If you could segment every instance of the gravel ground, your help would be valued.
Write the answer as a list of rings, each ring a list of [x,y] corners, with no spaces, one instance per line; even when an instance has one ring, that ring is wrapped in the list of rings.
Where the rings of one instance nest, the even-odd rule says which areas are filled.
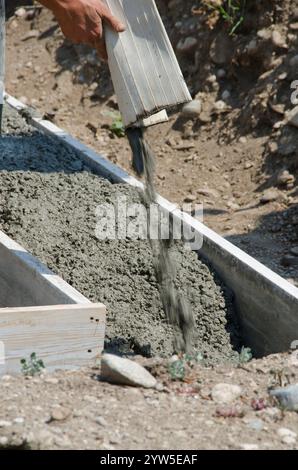
[[[289,368],[289,355],[275,355],[262,360],[254,360],[242,367],[230,366],[209,368],[198,366],[186,382],[172,381],[169,376],[165,360],[138,358],[160,381],[159,391],[155,389],[146,390],[138,388],[113,386],[98,380],[99,369],[70,372],[57,372],[51,375],[46,374],[32,378],[4,376],[0,381],[1,406],[0,411],[0,446],[7,448],[48,449],[103,449],[107,450],[156,449],[184,449],[188,450],[209,449],[297,449],[298,414],[294,412],[282,412],[268,397],[268,387],[298,381],[297,367]],[[219,403],[224,394],[218,392],[224,382],[226,391],[232,384],[237,391],[227,405]]]

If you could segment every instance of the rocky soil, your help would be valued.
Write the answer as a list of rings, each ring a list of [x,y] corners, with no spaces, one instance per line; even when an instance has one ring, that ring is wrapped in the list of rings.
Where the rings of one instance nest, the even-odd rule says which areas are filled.
[[[59,372],[32,377],[3,376],[0,380],[1,409],[0,426],[0,444],[3,448],[40,449],[106,449],[110,450],[139,449],[241,449],[245,450],[264,449],[298,449],[298,416],[296,412],[283,411],[268,393],[268,388],[298,382],[297,366],[292,366],[291,355],[270,357],[238,366],[207,368],[198,364],[189,369],[183,381],[173,380],[168,370],[169,364],[166,360],[137,358],[157,379],[157,387],[150,389],[112,385],[100,380],[100,370],[96,368],[67,373]]]

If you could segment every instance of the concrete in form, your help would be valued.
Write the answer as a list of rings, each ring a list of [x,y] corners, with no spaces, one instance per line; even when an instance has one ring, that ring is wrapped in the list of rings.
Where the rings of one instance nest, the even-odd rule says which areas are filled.
[[[105,329],[105,306],[101,304],[94,304],[52,272],[20,246],[0,231],[0,375],[4,373],[16,373],[20,371],[20,359],[29,357],[32,352],[36,353],[39,358],[43,359],[48,369],[62,368],[69,369],[93,365],[103,349]]]
[[[187,214],[183,213],[165,199],[159,196],[157,201],[164,211],[174,213],[174,217],[180,219],[186,224],[199,236],[203,237],[203,245],[200,251],[201,255],[207,258],[229,288],[233,290],[235,297],[235,302],[242,328],[244,340],[258,356],[288,350],[292,342],[298,339],[298,289],[284,279],[226,240]],[[77,151],[84,162],[90,166],[93,170],[115,182],[127,183],[135,187],[143,188],[143,184],[118,167],[51,123],[38,118],[32,118],[30,123],[37,128],[46,133],[56,137]],[[26,109],[25,105],[7,95],[7,102],[17,110]]]

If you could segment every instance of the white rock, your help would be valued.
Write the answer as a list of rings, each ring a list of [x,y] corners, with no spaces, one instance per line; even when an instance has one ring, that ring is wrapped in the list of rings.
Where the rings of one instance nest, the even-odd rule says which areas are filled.
[[[18,8],[15,12],[15,16],[18,17],[24,17],[26,14],[26,9],[22,7]]]
[[[257,33],[257,36],[261,39],[268,40],[271,36],[271,31],[269,29],[265,28],[261,30],[260,29]]]
[[[106,427],[108,423],[107,422],[104,417],[100,416],[99,416],[95,418],[95,422],[101,426],[104,427]]]
[[[5,436],[1,436],[0,439],[0,446],[5,446],[8,442],[8,438]]]
[[[297,439],[297,434],[293,431],[287,428],[279,428],[277,432],[282,442],[286,444],[291,445],[295,444]]]
[[[293,183],[295,180],[295,178],[288,170],[284,169],[280,171],[277,176],[277,183],[280,185],[285,185],[289,183]]]
[[[221,96],[222,100],[224,101],[228,100],[231,96],[231,94],[228,90],[224,90]]]
[[[286,42],[285,40],[279,32],[279,31],[276,30],[272,32],[271,38],[274,45],[278,47],[284,47],[286,46]]]
[[[1,378],[2,381],[10,381],[11,380],[11,376],[9,375],[3,375]]]
[[[178,52],[187,54],[193,51],[196,47],[198,43],[198,41],[196,38],[192,37],[187,37],[185,38],[186,39],[182,38],[177,45],[177,50]]]
[[[219,111],[223,111],[226,107],[226,103],[224,101],[220,100],[219,100],[215,102],[214,105],[215,110]]]
[[[194,100],[184,105],[182,109],[182,115],[185,117],[193,118],[194,117],[198,117],[200,114],[202,110],[202,104],[200,100]]]
[[[296,444],[296,438],[295,438],[292,436],[285,436],[281,439],[283,443],[288,445],[292,445]]]
[[[279,193],[277,190],[268,188],[270,189],[265,190],[260,200],[260,201],[262,204],[266,204],[270,202],[276,201],[279,197]]]
[[[236,399],[241,395],[242,391],[241,387],[237,385],[224,383],[220,383],[213,387],[213,388],[211,392],[212,399],[217,403],[221,404],[225,404],[233,402]]]
[[[156,390],[160,392],[164,391],[164,387],[162,383],[158,382],[155,387]]]
[[[226,75],[226,71],[223,69],[219,69],[217,72],[217,77],[220,78],[224,78]]]
[[[16,424],[23,424],[24,422],[24,418],[22,417],[18,417],[16,418],[12,421]]]
[[[56,385],[60,382],[59,381],[57,378],[51,377],[45,377],[44,380],[45,383]]]
[[[292,411],[298,411],[298,384],[294,384],[286,387],[273,390],[270,391],[270,395],[276,397],[279,401],[282,407],[287,410]]]
[[[143,367],[139,364],[128,359],[109,354],[105,354],[102,359],[101,364],[101,374],[104,379],[108,381],[113,383],[127,385],[144,387],[145,388],[154,388],[157,383],[156,379]]]
[[[12,425],[12,422],[4,420],[1,420],[0,423],[0,428],[8,427]]]

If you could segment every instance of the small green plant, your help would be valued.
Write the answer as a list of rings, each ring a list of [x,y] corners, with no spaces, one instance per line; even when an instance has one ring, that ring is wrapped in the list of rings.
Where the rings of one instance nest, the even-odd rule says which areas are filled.
[[[178,359],[170,364],[169,367],[169,372],[172,380],[176,381],[177,380],[183,381],[185,377],[186,371],[185,362],[182,360],[184,359]]]
[[[200,352],[195,355],[185,354],[175,361],[170,363],[169,368],[169,373],[172,380],[177,381],[185,381],[193,368],[197,364],[204,360],[203,356]]]
[[[112,133],[119,138],[121,138],[125,136],[125,128],[119,111],[104,111],[102,114],[110,119],[112,119],[112,124],[108,126],[109,129],[111,133]]]
[[[111,126],[110,127],[110,131],[119,138],[121,138],[125,136],[125,129],[120,114],[118,115],[120,116],[115,116]]]
[[[244,364],[249,362],[252,360],[253,356],[251,349],[249,348],[242,347],[239,356],[239,362],[240,364]]]
[[[224,1],[206,2],[208,7],[219,12],[224,21],[228,24],[229,28],[229,34],[232,35],[234,34],[243,22],[245,17],[246,0],[222,0]]]
[[[33,376],[41,373],[41,372],[45,367],[45,366],[42,360],[37,358],[36,353],[34,352],[30,355],[30,359],[28,361],[24,358],[20,360],[21,365],[21,369],[22,373],[26,376]]]

